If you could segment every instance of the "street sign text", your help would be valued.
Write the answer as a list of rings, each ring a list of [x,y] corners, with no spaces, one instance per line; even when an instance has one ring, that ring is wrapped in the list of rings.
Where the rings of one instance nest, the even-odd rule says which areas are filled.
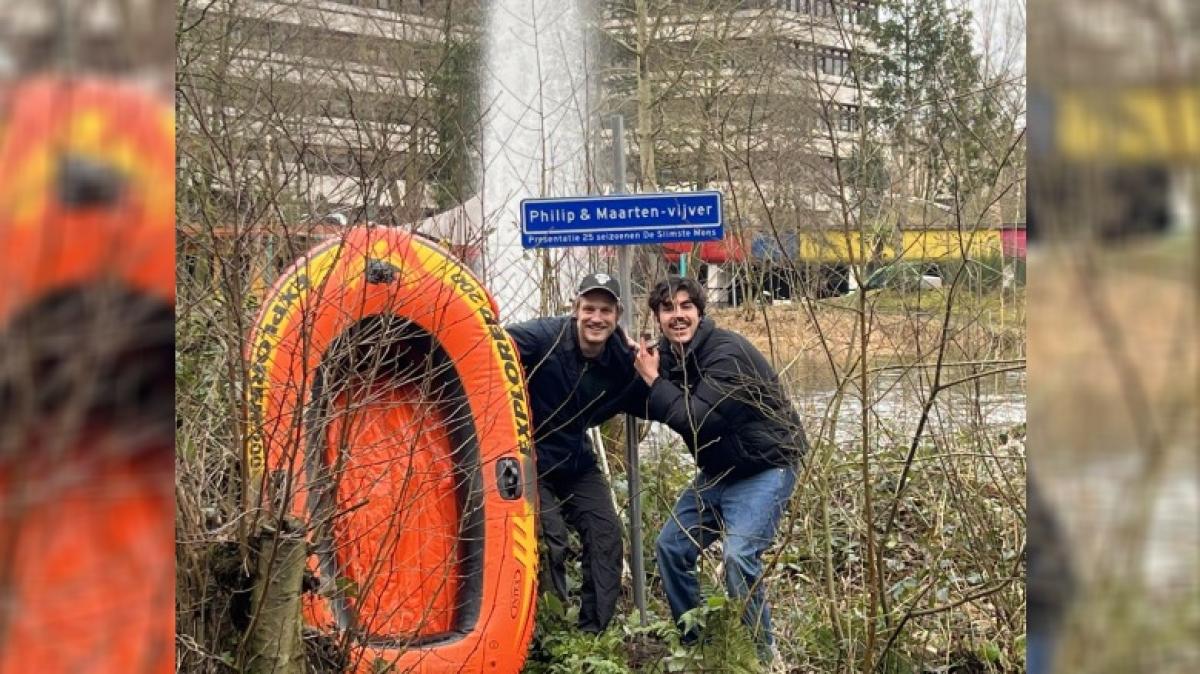
[[[719,240],[724,236],[720,193],[715,191],[617,195],[562,198],[528,199],[521,201],[522,244],[525,248],[601,245],[647,244],[681,241]]]

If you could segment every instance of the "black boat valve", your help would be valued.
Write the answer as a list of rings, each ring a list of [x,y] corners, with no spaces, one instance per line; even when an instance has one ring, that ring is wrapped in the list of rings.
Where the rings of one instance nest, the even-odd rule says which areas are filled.
[[[500,496],[506,500],[515,500],[520,498],[523,492],[519,460],[512,458],[502,458],[498,461],[496,470],[497,476],[497,486]]]
[[[379,284],[392,283],[395,279],[399,269],[386,260],[372,259],[368,259],[366,266],[366,279],[369,284]]]

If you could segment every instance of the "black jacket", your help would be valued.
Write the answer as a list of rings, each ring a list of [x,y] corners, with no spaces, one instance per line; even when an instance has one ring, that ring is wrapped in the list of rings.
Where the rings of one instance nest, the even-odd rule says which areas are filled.
[[[741,335],[715,326],[711,318],[701,318],[693,338],[686,346],[682,364],[666,339],[660,341],[660,376],[650,388],[648,406],[649,417],[664,423],[681,435],[702,471],[711,478],[735,479],[752,475],[768,468],[796,465],[807,448],[807,442],[800,419],[784,392],[776,374],[762,354]]]
[[[1056,628],[1075,594],[1076,581],[1067,542],[1058,519],[1050,504],[1042,495],[1033,471],[1029,470],[1027,474],[1027,626],[1030,631],[1038,631]]]
[[[601,356],[591,361],[586,360],[579,348],[575,320],[570,315],[532,320],[508,326],[507,331],[517,345],[526,377],[532,415],[539,477],[573,477],[596,465],[594,451],[585,430],[604,422],[621,411],[645,416],[646,386],[633,367],[633,355],[620,329],[610,337]]]

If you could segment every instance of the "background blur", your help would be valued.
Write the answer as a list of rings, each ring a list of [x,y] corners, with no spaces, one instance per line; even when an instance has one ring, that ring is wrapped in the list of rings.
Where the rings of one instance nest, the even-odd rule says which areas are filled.
[[[1196,268],[1200,154],[1200,6],[1189,0],[1034,0],[1028,5],[1030,194],[1029,327],[1029,443],[1032,471],[1047,504],[1030,515],[1031,558],[1052,548],[1075,577],[1075,592],[1049,593],[1062,607],[1059,672],[1200,671],[1200,560],[1197,555],[1200,468],[1197,464],[1197,395],[1196,299],[1200,281]],[[165,0],[0,0],[0,138],[4,138],[13,94],[35,72],[104,72],[169,97],[173,88],[175,3]],[[27,425],[8,405],[0,413],[0,613],[0,644],[11,622],[16,591],[10,571],[22,548],[13,522],[29,509],[11,497],[15,466],[28,465]],[[0,250],[1,268],[28,251]],[[40,482],[43,497],[66,480]],[[62,638],[61,628],[42,635],[46,640]],[[12,335],[4,334],[3,348],[12,354]],[[159,619],[171,621],[170,606]]]
[[[173,306],[174,142],[172,83],[174,4],[155,0],[0,0],[0,672],[174,672]]]
[[[1190,672],[1200,670],[1200,602],[1198,420],[1196,219],[1200,185],[1200,4],[1186,0],[1033,0],[1028,7],[1029,44],[1030,252],[1028,278],[1029,445],[1030,477],[1040,485],[1045,507],[1030,503],[1030,622],[1035,622],[1035,604],[1047,618],[1062,607],[1059,672]],[[1041,585],[1034,580],[1043,557]],[[1063,591],[1071,574],[1075,591]]]

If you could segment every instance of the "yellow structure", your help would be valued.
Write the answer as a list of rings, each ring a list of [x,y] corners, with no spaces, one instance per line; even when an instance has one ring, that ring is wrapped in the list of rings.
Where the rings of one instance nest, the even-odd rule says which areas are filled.
[[[871,256],[873,248],[880,259],[931,260],[968,257],[975,258],[1001,254],[1001,235],[998,229],[979,229],[963,231],[961,235],[957,229],[903,230],[900,241],[890,240],[877,243],[870,240],[860,245],[863,234],[857,231],[847,232],[840,231],[806,232],[801,233],[798,240],[797,255],[799,259],[814,262],[858,264]]]
[[[1057,146],[1064,158],[1072,160],[1130,162],[1195,161],[1200,155],[1200,87],[1167,87],[1150,85],[1114,91],[1069,91],[1058,96],[1054,129],[1057,136]]]

